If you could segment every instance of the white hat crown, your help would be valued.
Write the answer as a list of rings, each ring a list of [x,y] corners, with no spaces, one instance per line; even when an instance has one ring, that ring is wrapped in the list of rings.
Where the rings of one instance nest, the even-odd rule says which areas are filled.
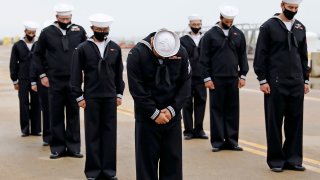
[[[189,21],[196,20],[202,20],[202,17],[198,14],[194,13],[196,14],[193,14],[189,16],[188,15],[188,19]]]
[[[74,9],[72,5],[68,4],[57,4],[56,6],[55,4],[54,10],[57,14],[58,15],[64,16],[71,15],[73,10]]]
[[[239,13],[239,9],[233,6],[229,5],[223,5],[225,6],[220,6],[220,13],[224,18],[229,19],[234,19]]]
[[[170,31],[166,29],[161,29],[155,34],[154,39],[154,41],[153,42],[155,51],[161,56],[164,57],[170,57],[174,55],[179,51],[180,47],[180,40],[178,35],[172,31]]]
[[[25,28],[26,29],[31,31],[35,31],[39,28],[39,24],[35,22],[31,21],[27,21],[23,23],[23,24]]]
[[[292,4],[297,4],[298,5],[303,1],[301,0],[281,0],[285,3]]]
[[[94,14],[89,17],[89,21],[91,22],[92,26],[104,28],[102,27],[108,27],[114,22],[114,18],[106,14],[101,13],[98,13]]]

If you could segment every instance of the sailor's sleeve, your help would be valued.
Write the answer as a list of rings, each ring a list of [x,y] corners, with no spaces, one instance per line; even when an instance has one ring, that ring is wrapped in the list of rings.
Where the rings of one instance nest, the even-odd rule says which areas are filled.
[[[82,63],[81,51],[77,48],[76,48],[73,53],[71,65],[71,71],[70,84],[71,92],[76,101],[79,102],[83,100],[84,100],[83,93],[82,89],[81,88],[83,78],[82,67],[83,61]]]
[[[186,101],[191,95],[191,67],[190,63],[188,59],[188,55],[185,49],[184,48],[182,55],[182,64],[180,72],[181,72],[179,79],[178,88],[175,96],[172,103],[167,108],[170,112],[172,116],[173,117],[177,115],[178,112],[179,114]]]
[[[121,49],[119,47],[119,53],[116,61],[115,78],[115,82],[116,88],[117,98],[121,98],[122,100],[123,95],[124,87],[125,89],[125,84],[123,80],[123,65]]]
[[[18,57],[19,57],[17,48],[16,43],[12,48],[10,60],[10,76],[13,83],[14,84],[18,84],[19,81],[18,80],[19,65],[19,61]]]
[[[270,40],[268,32],[266,28],[262,26],[260,28],[260,32],[258,38],[257,43],[254,60],[253,67],[259,81],[259,84],[262,85],[267,83],[266,74],[267,69],[266,64],[269,48],[269,42]]]
[[[161,110],[157,109],[156,104],[152,97],[152,95],[149,90],[149,89],[146,88],[145,83],[142,77],[141,67],[139,62],[140,56],[138,52],[132,49],[129,53],[127,61],[127,74],[128,78],[129,90],[134,100],[136,105],[145,112],[145,114],[153,120],[158,119],[156,118],[160,115],[160,111]]]
[[[209,72],[210,72],[211,65],[210,64],[210,36],[208,32],[203,36],[203,37],[200,42],[200,56],[199,58],[200,64],[203,70],[202,72],[202,76],[205,83],[206,82],[211,81],[211,77]]]

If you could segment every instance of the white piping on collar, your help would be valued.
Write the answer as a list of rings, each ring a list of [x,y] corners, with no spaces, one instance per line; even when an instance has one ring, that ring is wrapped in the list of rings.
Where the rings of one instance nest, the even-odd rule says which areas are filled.
[[[67,34],[67,30],[65,30],[61,28],[60,27],[58,24],[59,23],[53,23],[53,25],[59,29],[64,36]]]
[[[139,42],[145,45],[152,51],[151,44],[148,42],[144,40],[142,40]]]
[[[20,38],[21,42],[22,41],[27,45],[28,44],[32,44],[32,45],[31,48],[37,40],[38,39],[34,39],[34,41],[30,43],[26,42],[27,41],[23,38],[25,37]],[[35,38],[36,38],[36,37],[35,36]],[[30,50],[31,50],[31,49],[30,48]]]
[[[285,24],[289,22],[283,21],[279,16],[281,15],[276,15],[271,18],[279,19],[286,27],[288,31],[291,31],[293,29],[295,21],[297,20],[294,18],[290,21],[291,23],[291,29],[288,29],[287,25]]]
[[[108,45],[111,40],[112,39],[108,38],[104,41],[105,45],[104,43],[105,47]],[[90,42],[96,43],[93,38],[88,38],[87,41],[92,41]]]
[[[202,32],[200,35],[200,37],[201,39],[204,35]],[[187,35],[192,38],[192,36],[189,32]]]
[[[220,27],[219,23],[215,24],[214,26],[218,27],[223,30],[224,30],[224,29]],[[233,25],[227,30],[229,30],[235,25]]]
[[[278,19],[282,21],[282,20],[279,16],[281,15],[279,14],[280,15],[275,15],[271,18],[275,18]],[[292,23],[293,24],[296,20],[294,17],[291,21]]]

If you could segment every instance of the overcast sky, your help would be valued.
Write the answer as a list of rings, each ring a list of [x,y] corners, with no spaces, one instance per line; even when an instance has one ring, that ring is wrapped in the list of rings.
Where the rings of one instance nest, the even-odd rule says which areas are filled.
[[[9,36],[22,35],[24,28],[22,23],[27,20],[32,20],[37,22],[42,25],[47,20],[55,20],[55,13],[53,10],[54,5],[61,2],[74,5],[73,22],[82,25],[87,31],[88,35],[93,34],[89,28],[90,24],[87,18],[94,13],[105,13],[114,17],[115,21],[111,27],[110,36],[120,38],[118,37],[130,38],[143,37],[153,31],[165,27],[171,30],[178,31],[186,29],[188,22],[187,18],[189,14],[198,13],[203,17],[203,25],[207,26],[211,26],[219,20],[219,6],[222,4],[231,4],[237,6],[240,11],[240,15],[236,18],[235,23],[261,23],[265,21],[275,13],[281,11],[280,6],[281,0],[201,0],[104,0],[67,0],[63,1],[59,0],[9,0],[2,3],[0,13],[1,26],[0,33],[0,37]],[[302,23],[306,25],[308,31],[320,33],[320,25],[318,15],[320,4],[320,0],[304,0],[300,6],[297,17]]]

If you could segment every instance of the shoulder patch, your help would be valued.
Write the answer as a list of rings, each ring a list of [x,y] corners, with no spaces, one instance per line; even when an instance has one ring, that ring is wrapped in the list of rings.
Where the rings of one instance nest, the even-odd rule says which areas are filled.
[[[300,23],[296,23],[298,24],[295,24],[295,29],[297,29],[304,30],[304,28]]]
[[[80,31],[80,30],[79,26],[72,26],[71,29],[71,31]]]

